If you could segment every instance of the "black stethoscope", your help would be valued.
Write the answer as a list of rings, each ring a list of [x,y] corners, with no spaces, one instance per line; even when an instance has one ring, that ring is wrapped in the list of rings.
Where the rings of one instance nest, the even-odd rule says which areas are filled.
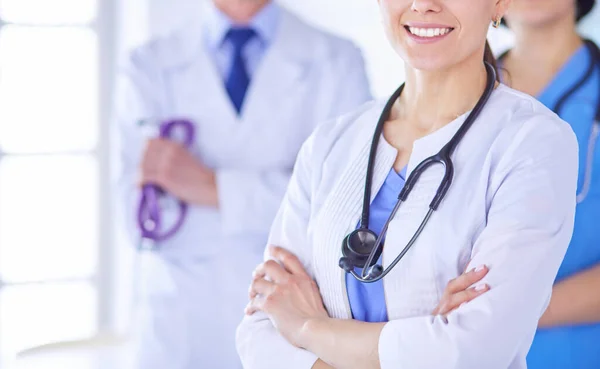
[[[600,83],[599,86],[599,97],[596,106],[594,120],[592,124],[588,141],[584,169],[584,177],[581,192],[577,194],[577,203],[581,203],[588,195],[591,185],[593,167],[593,163],[595,148],[600,131]],[[592,40],[584,40],[585,46],[590,54],[591,60],[585,74],[568,90],[560,97],[552,109],[558,116],[566,102],[586,83],[592,78],[595,68],[599,68],[600,73],[600,49]],[[499,56],[499,60],[502,60],[508,53],[508,51]]]
[[[397,202],[386,222],[379,236],[369,229],[369,213],[370,209],[372,180],[378,143],[385,123],[389,116],[394,103],[400,96],[404,88],[404,84],[393,94],[386,104],[376,127],[372,142],[368,161],[362,213],[359,227],[344,238],[342,248],[343,255],[339,261],[339,266],[361,282],[370,283],[380,280],[388,274],[404,256],[417,240],[433,213],[437,209],[444,198],[453,180],[454,170],[451,156],[457,146],[479,115],[494,90],[496,79],[496,73],[493,67],[486,62],[487,82],[485,91],[463,124],[449,142],[436,154],[422,161],[411,173],[398,197]],[[402,203],[406,201],[421,175],[430,167],[436,164],[444,165],[445,173],[433,199],[429,206],[429,210],[415,233],[403,250],[389,266],[386,270],[380,264],[375,264],[382,252],[383,247],[382,243],[390,223]],[[355,272],[354,267],[363,268],[360,275]]]

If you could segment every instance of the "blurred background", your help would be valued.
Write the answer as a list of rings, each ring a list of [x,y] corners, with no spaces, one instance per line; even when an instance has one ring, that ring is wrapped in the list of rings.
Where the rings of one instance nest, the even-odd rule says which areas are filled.
[[[130,355],[128,336],[135,297],[135,258],[112,223],[113,194],[109,185],[111,169],[111,116],[113,83],[117,62],[130,48],[158,35],[167,33],[200,11],[199,0],[0,0],[0,368],[23,368],[126,368]],[[280,0],[282,4],[311,23],[352,39],[363,49],[373,93],[377,97],[385,96],[403,80],[403,71],[384,37],[375,2],[362,0]],[[503,28],[489,32],[493,51],[500,52],[511,45],[511,34]],[[582,33],[600,42],[600,7],[582,25]]]

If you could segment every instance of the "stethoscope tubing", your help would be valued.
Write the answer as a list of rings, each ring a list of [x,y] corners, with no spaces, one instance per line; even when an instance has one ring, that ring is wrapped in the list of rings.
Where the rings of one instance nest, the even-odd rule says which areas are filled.
[[[188,210],[188,205],[184,201],[178,200],[178,214],[173,226],[166,230],[162,230],[163,210],[160,205],[160,199],[166,195],[162,189],[155,185],[151,184],[143,185],[141,196],[139,201],[137,218],[141,239],[138,249],[144,249],[145,240],[151,240],[153,245],[169,238],[173,237],[183,224]],[[159,137],[164,138],[175,139],[175,131],[178,129],[183,132],[183,137],[182,144],[189,149],[192,146],[195,139],[195,129],[193,123],[187,120],[177,119],[164,122],[160,125]]]
[[[444,198],[452,182],[454,172],[451,155],[466,133],[478,117],[490,98],[496,82],[496,72],[491,65],[485,63],[487,78],[486,89],[477,104],[451,140],[435,155],[425,159],[415,168],[409,176],[394,208],[377,238],[360,275],[353,270],[347,270],[356,279],[364,283],[374,283],[386,276],[400,261],[415,243],[436,210]],[[376,255],[381,247],[388,227],[401,205],[405,202],[424,171],[434,164],[442,164],[446,170],[444,176],[429,207],[428,213],[421,222],[419,227],[405,247],[389,266],[385,269],[379,265],[371,266]],[[393,103],[399,96],[403,88],[402,85],[392,96],[386,105],[380,118],[374,134],[368,163],[364,197],[363,213],[361,219],[360,229],[368,230],[368,220],[372,175],[375,159],[376,148],[386,120],[386,114]],[[375,267],[381,270],[374,274]]]

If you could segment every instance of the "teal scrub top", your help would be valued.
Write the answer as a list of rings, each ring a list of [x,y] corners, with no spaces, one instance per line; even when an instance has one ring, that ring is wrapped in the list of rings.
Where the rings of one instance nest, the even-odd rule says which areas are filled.
[[[600,323],[591,325],[571,326],[538,330],[527,358],[528,368],[533,369],[600,369]],[[592,164],[592,178],[590,191],[584,201],[577,205],[573,237],[557,276],[556,283],[600,263],[600,142],[596,146]],[[569,123],[577,136],[579,147],[579,169],[578,194],[582,190],[588,144],[596,108],[600,101],[600,65],[598,65],[593,75],[574,95],[569,98],[558,113],[562,119]],[[582,46],[563,67],[542,93],[537,97],[543,104],[552,109],[563,94],[582,78],[588,69],[592,58],[586,47]]]

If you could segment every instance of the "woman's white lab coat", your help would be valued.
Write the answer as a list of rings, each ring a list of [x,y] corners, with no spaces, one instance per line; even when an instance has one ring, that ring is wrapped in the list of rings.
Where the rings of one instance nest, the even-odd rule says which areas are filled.
[[[385,369],[407,368],[514,369],[526,367],[525,359],[540,317],[548,303],[554,279],[569,242],[573,226],[577,175],[577,142],[569,126],[534,99],[502,85],[495,90],[488,103],[453,155],[455,178],[447,196],[416,243],[390,274],[384,278],[384,288],[390,322],[386,324],[379,339],[380,366]],[[384,102],[377,102],[318,129],[302,149],[290,187],[273,225],[270,242],[287,248],[299,256],[318,284],[326,307],[331,317],[349,319],[351,315],[345,287],[344,271],[338,266],[343,238],[356,227],[360,216],[368,155],[373,132]],[[293,347],[282,338],[265,315],[258,314],[243,319],[237,334],[238,351],[246,369],[310,369],[317,358],[312,353]],[[390,225],[383,253],[383,262],[386,267],[403,249],[425,215],[443,174],[442,166],[438,166],[424,174]],[[431,316],[448,281],[462,273],[469,263],[469,268],[485,264],[491,269],[484,281],[492,287],[490,291],[452,313],[446,322],[441,318]],[[466,119],[464,115],[445,127],[415,142],[408,166],[408,175],[425,158],[439,152]],[[393,165],[398,152],[383,139],[378,146],[373,185],[373,199]]]
[[[172,238],[158,245],[157,251],[145,255],[142,296],[147,308],[141,316],[143,329],[141,333],[142,353],[138,367],[146,369],[237,368],[241,366],[235,348],[235,331],[247,302],[247,278],[261,259],[269,229],[282,199],[299,149],[316,125],[363,104],[370,98],[363,60],[358,49],[349,42],[317,30],[283,9],[277,34],[254,74],[245,100],[243,114],[238,116],[228,97],[222,80],[205,48],[200,21],[169,36],[136,49],[126,63],[120,78],[117,98],[118,148],[118,177],[122,215],[118,222],[126,223],[135,242],[139,233],[134,222],[139,192],[137,184],[141,153],[147,138],[137,123],[142,120],[191,119],[196,125],[196,142],[192,152],[208,166],[215,169],[219,196],[219,208],[191,207],[181,230]]]

